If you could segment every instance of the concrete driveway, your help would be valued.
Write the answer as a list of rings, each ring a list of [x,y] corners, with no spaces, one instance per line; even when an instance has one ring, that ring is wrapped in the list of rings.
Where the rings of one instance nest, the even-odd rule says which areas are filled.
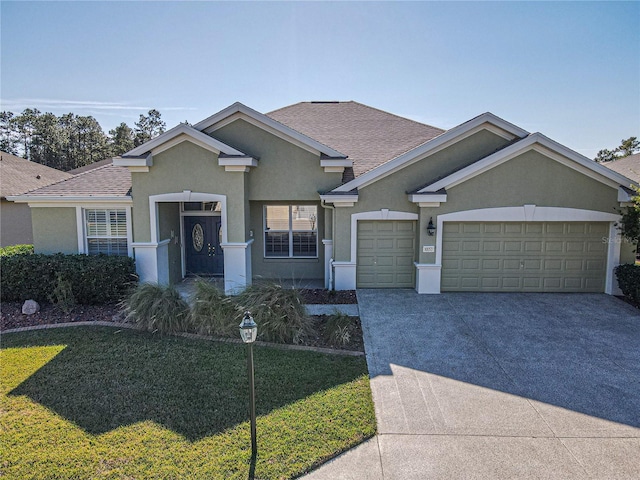
[[[640,316],[637,310],[611,296],[596,294],[499,294],[475,293],[420,295],[410,290],[360,290],[358,296],[379,435],[313,472],[308,478],[400,479],[505,478],[609,479],[640,478]]]

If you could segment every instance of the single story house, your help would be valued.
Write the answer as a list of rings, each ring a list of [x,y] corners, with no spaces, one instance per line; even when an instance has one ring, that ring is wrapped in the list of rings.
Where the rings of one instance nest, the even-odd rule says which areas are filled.
[[[9,201],[7,197],[24,194],[30,191],[71,177],[71,174],[33,162],[6,152],[0,152],[0,246],[4,247],[12,245],[33,243],[32,221],[30,208],[26,204]]]
[[[176,283],[188,275],[220,275],[229,294],[247,287],[255,277],[306,281],[320,278],[328,288],[414,288],[420,293],[455,291],[555,292],[616,292],[614,266],[634,260],[633,248],[623,242],[616,226],[620,207],[629,201],[631,180],[538,133],[529,132],[488,112],[446,131],[350,101],[346,102],[301,102],[264,115],[238,102],[194,125],[181,124],[103,166],[12,200],[29,204],[32,210],[35,248],[40,252],[108,253],[134,256],[141,281]]]

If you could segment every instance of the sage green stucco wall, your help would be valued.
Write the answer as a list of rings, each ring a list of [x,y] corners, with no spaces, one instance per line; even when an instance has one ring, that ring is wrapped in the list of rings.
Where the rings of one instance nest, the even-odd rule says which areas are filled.
[[[30,208],[27,204],[21,204],[8,201],[2,199],[0,205],[0,245],[1,247],[19,244],[33,244],[33,239],[32,224]]]
[[[34,248],[36,253],[52,254],[55,253],[63,253],[67,254],[78,253],[77,227],[76,218],[76,210],[74,207],[70,208],[32,208],[31,211],[33,226]]]
[[[336,233],[334,241],[334,259],[338,261],[350,261],[351,214],[386,209],[403,212],[418,213],[419,209],[418,205],[409,201],[406,191],[412,191],[451,173],[488,155],[507,143],[505,139],[493,133],[483,130],[451,146],[424,159],[418,161],[359,190],[359,201],[352,207],[339,207],[335,209],[336,221]]]
[[[435,224],[438,215],[454,212],[486,208],[521,206],[528,204],[540,207],[562,207],[615,213],[619,204],[617,200],[617,190],[555,161],[538,152],[531,150],[523,154],[452,188],[447,191],[447,202],[443,203],[437,208],[421,208],[421,245],[435,245],[435,238],[426,235],[426,224],[431,216]],[[420,263],[434,263],[435,253],[421,254],[419,259]]]
[[[247,235],[248,200],[245,199],[246,178],[247,174],[239,172],[225,172],[223,167],[218,166],[218,160],[216,155],[190,142],[183,142],[153,157],[153,165],[147,173],[132,173],[134,242],[150,242],[149,196],[158,194],[179,193],[185,190],[196,192],[221,194],[227,196],[228,242],[246,242]]]
[[[179,203],[161,203],[158,205],[159,227],[159,241],[170,239],[168,246],[169,276],[169,280],[171,284],[177,283],[182,279],[181,246],[179,242],[180,236],[180,208]]]
[[[324,247],[322,243],[324,227],[324,217],[321,213],[322,208],[318,202],[297,202],[301,205],[317,205],[318,211],[318,258],[283,259],[269,258],[264,258],[263,205],[268,204],[276,204],[280,202],[251,202],[251,229],[254,233],[254,241],[252,245],[252,260],[253,276],[270,279],[283,280],[297,280],[304,288],[304,281],[323,279],[324,275]]]
[[[215,138],[249,155],[259,158],[258,167],[252,169],[248,175],[249,190],[249,200],[300,201],[318,201],[318,191],[325,191],[340,185],[342,173],[325,173],[320,164],[320,157],[242,120],[237,120],[210,134]]]

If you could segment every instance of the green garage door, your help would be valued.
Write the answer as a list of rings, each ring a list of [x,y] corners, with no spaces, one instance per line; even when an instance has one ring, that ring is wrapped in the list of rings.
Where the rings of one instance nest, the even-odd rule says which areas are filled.
[[[461,223],[445,222],[443,228],[442,265],[441,291],[514,291],[547,292],[603,292],[605,287],[607,252],[607,244],[603,239],[608,238],[609,223],[561,222],[508,223]]]
[[[416,221],[358,221],[357,264],[357,288],[415,288],[415,268],[414,263],[415,249]]]

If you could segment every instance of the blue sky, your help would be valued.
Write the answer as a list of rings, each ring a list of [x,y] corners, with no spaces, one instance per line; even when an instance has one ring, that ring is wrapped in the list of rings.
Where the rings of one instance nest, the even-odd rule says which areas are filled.
[[[487,110],[532,132],[538,131],[591,158],[600,148],[612,148],[629,136],[640,136],[640,2],[250,2],[15,2],[1,1],[1,109],[19,112],[28,106],[59,114],[70,112],[96,117],[106,131],[123,121],[132,126],[140,114],[157,107],[169,127],[185,120],[195,123],[238,100],[263,113],[304,100],[354,100],[442,128],[450,128]]]

